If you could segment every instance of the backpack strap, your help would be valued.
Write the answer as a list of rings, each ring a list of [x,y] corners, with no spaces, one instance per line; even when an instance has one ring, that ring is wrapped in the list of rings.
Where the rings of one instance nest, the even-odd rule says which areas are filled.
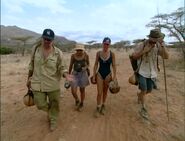
[[[33,53],[31,58],[31,62],[33,67],[33,72],[34,70],[34,63],[35,55],[36,51],[41,44],[42,43],[38,43],[34,48]]]

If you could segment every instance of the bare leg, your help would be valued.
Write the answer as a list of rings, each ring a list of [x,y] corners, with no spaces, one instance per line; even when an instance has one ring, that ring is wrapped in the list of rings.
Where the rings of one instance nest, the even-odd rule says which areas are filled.
[[[145,107],[145,99],[146,91],[140,91],[142,92],[138,93],[138,98],[140,101],[142,105],[142,107]]]
[[[107,92],[109,87],[109,83],[112,79],[112,77],[110,73],[106,78],[104,82],[103,83],[103,105],[105,103],[107,96]]]
[[[102,100],[103,104],[104,104],[106,100],[107,96],[108,87],[107,83],[104,82],[103,91],[103,100],[102,98],[103,102]]]
[[[103,81],[101,77],[102,76],[97,75],[97,107],[95,112],[95,116],[96,118],[99,117],[100,113],[101,103],[102,99],[101,101],[103,93]]]
[[[140,111],[139,111],[142,117],[148,119],[148,114],[147,110],[145,106],[145,97],[147,92],[145,91],[141,91],[139,94],[141,102],[142,107],[141,107]]]
[[[152,92],[152,90],[147,90],[146,94],[148,94]]]
[[[84,88],[80,88],[80,95],[81,101],[77,108],[78,111],[82,111],[84,99],[85,99],[85,86]]]
[[[71,87],[71,91],[74,98],[76,102],[76,106],[79,102],[79,99],[77,93],[77,87]]]
[[[103,90],[103,81],[99,75],[97,75],[97,93],[98,91],[97,96],[97,105],[101,105],[101,101]]]
[[[81,88],[80,87],[81,98],[81,102],[82,104],[85,98],[85,87]]]

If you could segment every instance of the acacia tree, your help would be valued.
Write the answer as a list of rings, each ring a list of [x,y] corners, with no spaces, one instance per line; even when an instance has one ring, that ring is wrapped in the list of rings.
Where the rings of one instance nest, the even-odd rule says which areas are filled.
[[[33,38],[33,36],[28,36],[24,37],[15,37],[11,38],[14,40],[21,41],[23,44],[22,51],[21,52],[22,56],[24,56],[25,50],[25,46],[27,41],[31,38]]]
[[[131,42],[128,40],[122,40],[118,42],[117,41],[114,45],[113,43],[113,47],[118,49],[122,48],[126,48],[126,52],[127,50],[128,45],[129,46]]]
[[[182,43],[183,42],[185,41],[185,34],[184,36],[185,30],[185,26],[183,24],[184,18],[184,14],[185,14],[183,10],[183,7],[182,7],[180,8],[179,8],[175,11],[169,14],[159,14],[153,17],[152,16],[152,21],[148,24],[145,26],[149,27],[153,27],[157,28],[155,27],[162,29],[162,28],[167,30],[169,34],[167,34],[171,37],[175,37],[178,41]]]

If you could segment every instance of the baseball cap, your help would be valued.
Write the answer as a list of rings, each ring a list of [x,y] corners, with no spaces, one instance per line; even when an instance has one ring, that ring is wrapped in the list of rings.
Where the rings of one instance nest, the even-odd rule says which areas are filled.
[[[42,36],[42,38],[51,39],[49,40],[54,40],[55,35],[53,31],[54,30],[48,29],[44,29]]]
[[[109,37],[105,37],[103,40],[103,43],[110,44],[111,43],[111,39]]]

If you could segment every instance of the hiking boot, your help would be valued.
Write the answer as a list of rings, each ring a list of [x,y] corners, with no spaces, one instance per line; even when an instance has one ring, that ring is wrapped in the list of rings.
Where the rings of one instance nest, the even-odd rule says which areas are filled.
[[[56,122],[51,120],[50,123],[50,131],[54,131],[57,127]]]
[[[79,106],[80,102],[79,100],[76,100],[75,103],[76,106]]]
[[[105,115],[105,107],[104,103],[101,107],[100,112],[102,115]]]
[[[100,115],[100,107],[97,107],[95,112],[94,115],[97,119]]]
[[[142,107],[140,111],[139,112],[142,117],[148,119],[148,113],[146,109],[147,108]]]
[[[77,111],[81,112],[83,108],[83,103],[82,102],[78,105],[77,110]]]

